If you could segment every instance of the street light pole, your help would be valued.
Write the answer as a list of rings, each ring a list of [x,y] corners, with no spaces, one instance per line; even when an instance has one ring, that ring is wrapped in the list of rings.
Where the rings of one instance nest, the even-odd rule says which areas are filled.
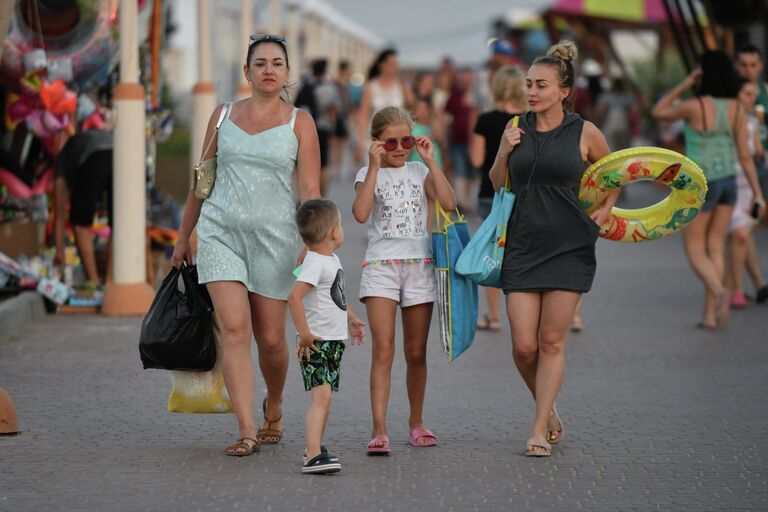
[[[148,310],[154,297],[154,290],[146,281],[146,147],[145,124],[145,91],[139,80],[138,8],[135,0],[120,0],[120,80],[114,91],[115,118],[113,164],[113,206],[112,233],[113,279],[108,279],[105,289],[102,313],[113,316],[144,315]]]

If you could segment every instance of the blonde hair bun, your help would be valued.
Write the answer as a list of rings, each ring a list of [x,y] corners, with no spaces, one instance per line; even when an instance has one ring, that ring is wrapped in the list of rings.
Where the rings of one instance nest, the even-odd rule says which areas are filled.
[[[547,56],[561,60],[565,62],[571,62],[577,59],[578,51],[574,42],[566,40],[563,40],[551,46],[547,52]]]

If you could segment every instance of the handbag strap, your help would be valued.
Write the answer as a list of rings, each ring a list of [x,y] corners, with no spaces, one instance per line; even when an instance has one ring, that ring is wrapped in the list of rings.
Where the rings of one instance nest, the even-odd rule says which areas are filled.
[[[506,174],[505,187],[507,191],[510,191],[511,189],[510,171],[508,168]],[[512,121],[512,127],[517,128],[519,125],[519,116],[515,116]]]
[[[226,118],[228,118],[232,107],[232,102],[225,102],[222,108],[214,130],[201,157],[201,161],[207,154],[214,140],[217,136],[221,126]]]
[[[436,227],[437,231],[444,231],[446,226],[450,224],[454,223],[451,217],[451,212],[446,212],[440,204],[439,200],[435,199],[435,213]],[[457,217],[457,221],[461,221],[462,217],[458,208],[458,206],[455,210]],[[442,230],[441,227],[441,219],[442,221]]]

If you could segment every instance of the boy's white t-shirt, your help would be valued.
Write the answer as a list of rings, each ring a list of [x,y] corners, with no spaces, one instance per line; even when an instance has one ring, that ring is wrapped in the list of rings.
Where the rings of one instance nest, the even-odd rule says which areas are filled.
[[[306,255],[299,275],[297,280],[314,286],[305,296],[303,300],[307,322],[311,333],[326,340],[346,340],[348,336],[347,309],[343,271],[338,257],[334,254],[326,256],[309,250]]]
[[[368,238],[368,245],[364,261],[396,259],[418,259],[431,257],[431,244],[427,224],[427,200],[424,183],[429,171],[423,163],[416,161],[409,161],[401,168],[380,168],[376,178],[374,205],[369,219]],[[364,182],[369,168],[365,166],[357,174],[355,183]]]

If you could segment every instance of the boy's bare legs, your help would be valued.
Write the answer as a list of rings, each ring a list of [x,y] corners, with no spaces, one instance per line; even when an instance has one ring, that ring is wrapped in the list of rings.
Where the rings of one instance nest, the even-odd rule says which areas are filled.
[[[306,424],[305,428],[306,438],[306,455],[308,460],[320,455],[322,440],[325,430],[332,398],[332,393],[331,386],[327,384],[323,384],[312,389],[312,401],[306,416]]]

